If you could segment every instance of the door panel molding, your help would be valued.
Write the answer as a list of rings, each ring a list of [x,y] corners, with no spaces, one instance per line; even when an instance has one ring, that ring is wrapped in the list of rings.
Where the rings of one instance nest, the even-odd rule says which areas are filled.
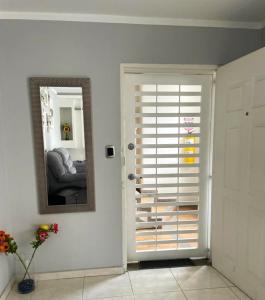
[[[252,298],[256,300],[265,300],[265,261],[264,257],[265,247],[265,156],[265,47],[259,50],[220,68],[217,73],[214,144],[213,183],[212,226],[212,243],[213,249],[212,254],[213,266],[221,272]],[[227,139],[227,129],[232,130],[238,130]],[[230,157],[228,152],[232,153]]]

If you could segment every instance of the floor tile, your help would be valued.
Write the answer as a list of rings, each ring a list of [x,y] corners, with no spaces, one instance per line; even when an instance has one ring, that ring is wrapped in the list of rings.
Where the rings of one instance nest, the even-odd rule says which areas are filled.
[[[217,270],[213,268],[224,282],[225,282],[228,287],[232,287],[235,286],[229,279],[224,276]]]
[[[177,292],[157,293],[140,294],[136,295],[135,296],[135,300],[186,300],[185,296],[184,295],[181,291],[177,291]]]
[[[251,298],[250,298],[239,289],[236,287],[232,287],[230,288],[235,295],[241,300],[251,300]]]
[[[9,294],[7,298],[7,300],[31,300],[31,294],[29,295],[23,295],[19,294],[16,290],[16,288],[14,288]]]
[[[186,300],[184,299],[193,300],[252,300],[243,293],[224,277],[214,269],[208,266],[197,266],[191,267],[139,270],[134,270],[122,275],[110,276],[101,276],[80,278],[53,280],[45,280],[36,282],[36,290],[32,293],[28,295],[22,295],[17,293],[15,286],[6,300]],[[180,285],[183,290],[187,298],[180,289]]]
[[[34,292],[30,294],[26,295],[22,295],[17,292],[15,286],[13,289],[7,299],[8,300],[82,300],[83,286],[84,278],[75,278],[73,279],[52,280],[38,281],[36,284],[36,288]]]
[[[238,300],[238,299],[229,288],[218,288],[216,289],[194,290],[184,291],[186,292],[184,292],[188,300]]]
[[[72,279],[49,280],[42,281],[38,281],[36,289],[32,295],[32,296],[31,300],[82,300],[83,288],[84,278],[74,278]]]
[[[176,291],[180,289],[174,277],[170,271],[170,269],[150,269],[148,270],[144,270],[130,271],[129,274],[134,294],[150,293],[159,292]]]
[[[202,289],[213,288],[226,287],[228,286],[224,279],[219,274],[219,273],[212,268],[208,266],[200,266],[196,267],[173,268],[171,270],[174,276],[183,290]]]
[[[92,299],[105,298],[131,296],[133,295],[128,274],[113,276],[104,276],[90,277],[86,277],[85,280],[84,285],[83,300],[88,300]]]

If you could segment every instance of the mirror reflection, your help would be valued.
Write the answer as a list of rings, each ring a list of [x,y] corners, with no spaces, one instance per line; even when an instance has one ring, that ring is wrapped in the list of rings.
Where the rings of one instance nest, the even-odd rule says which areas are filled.
[[[70,205],[83,204],[87,201],[86,172],[86,164],[84,128],[83,100],[82,95],[82,87],[71,87],[41,86],[40,90],[43,138],[43,142],[45,157],[47,185],[48,201],[48,206],[61,205]]]

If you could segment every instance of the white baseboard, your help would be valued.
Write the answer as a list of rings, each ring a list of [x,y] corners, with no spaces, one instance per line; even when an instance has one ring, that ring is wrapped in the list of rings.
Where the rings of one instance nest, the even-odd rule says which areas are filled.
[[[4,290],[0,296],[0,300],[6,300],[6,299],[10,292],[15,282],[15,278],[11,278],[9,282]]]
[[[86,269],[82,270],[66,271],[58,272],[40,273],[36,273],[33,275],[34,279],[39,280],[44,280],[65,279],[72,278],[85,277],[94,276],[115,275],[119,275],[124,273],[125,271],[123,267],[108,267],[110,268],[106,268]]]

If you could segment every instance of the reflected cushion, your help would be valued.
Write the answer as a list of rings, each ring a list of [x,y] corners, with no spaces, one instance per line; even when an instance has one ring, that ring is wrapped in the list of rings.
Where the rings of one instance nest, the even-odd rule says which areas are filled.
[[[76,174],[76,169],[69,153],[65,148],[55,148],[53,151],[57,152],[61,157],[63,162],[63,164],[66,169],[67,173],[72,174]]]

